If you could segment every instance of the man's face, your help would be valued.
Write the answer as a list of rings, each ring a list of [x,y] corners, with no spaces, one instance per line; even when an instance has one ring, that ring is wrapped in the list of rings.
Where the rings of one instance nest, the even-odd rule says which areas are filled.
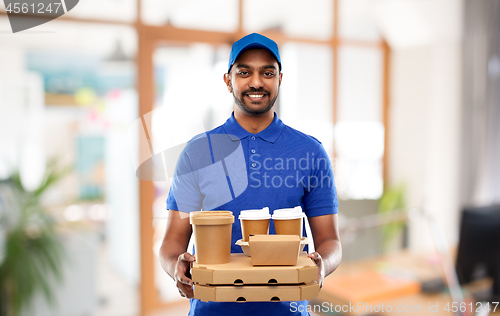
[[[230,74],[225,74],[224,79],[229,91],[233,94],[236,103],[245,113],[255,115],[263,114],[269,111],[273,106],[278,96],[282,75],[279,71],[279,66],[277,61],[271,53],[264,49],[249,49],[240,54],[231,69]]]

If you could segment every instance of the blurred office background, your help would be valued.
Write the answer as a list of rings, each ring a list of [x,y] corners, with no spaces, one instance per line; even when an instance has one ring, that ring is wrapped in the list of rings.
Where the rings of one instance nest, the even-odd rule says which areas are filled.
[[[275,110],[285,123],[319,139],[332,159],[338,189],[345,263],[397,251],[435,253],[435,240],[425,220],[406,220],[406,211],[413,208],[437,220],[451,249],[458,243],[460,213],[463,206],[500,204],[500,41],[500,0],[320,0],[307,2],[286,0],[84,0],[61,18],[13,35],[4,6],[0,4],[0,216],[12,217],[12,182],[18,177],[24,191],[32,192],[45,182],[44,174],[53,160],[59,169],[70,168],[59,181],[46,189],[39,203],[55,221],[56,233],[68,255],[62,266],[63,283],[51,282],[56,302],[52,307],[37,293],[23,315],[81,316],[180,315],[187,313],[187,300],[180,298],[173,282],[160,268],[157,255],[166,224],[165,202],[169,185],[168,172],[154,175],[154,182],[137,179],[136,168],[160,151],[180,145],[195,134],[224,123],[232,110],[232,99],[222,80],[232,42],[248,33],[259,32],[277,40],[282,55],[283,82]],[[364,229],[354,225],[384,213],[398,214],[405,220],[398,224]],[[8,220],[0,226],[1,261],[5,260]]]

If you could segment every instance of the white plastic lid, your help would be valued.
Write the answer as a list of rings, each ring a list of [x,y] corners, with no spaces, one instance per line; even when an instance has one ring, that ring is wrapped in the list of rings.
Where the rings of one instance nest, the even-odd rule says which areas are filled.
[[[250,210],[244,210],[240,212],[239,219],[248,220],[257,220],[270,219],[271,217],[268,206],[263,208],[264,209]]]
[[[302,212],[302,210],[301,206],[297,206],[293,208],[288,208],[275,210],[272,216],[273,219],[283,220],[288,219],[294,219],[301,218],[305,215]]]

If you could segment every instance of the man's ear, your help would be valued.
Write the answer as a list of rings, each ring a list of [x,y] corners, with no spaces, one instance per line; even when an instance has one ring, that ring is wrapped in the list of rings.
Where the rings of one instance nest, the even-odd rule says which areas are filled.
[[[224,76],[224,81],[227,87],[229,92],[232,93],[231,82],[230,76],[229,73],[225,73]]]
[[[281,86],[282,76],[283,75],[280,71],[279,78],[279,86]]]

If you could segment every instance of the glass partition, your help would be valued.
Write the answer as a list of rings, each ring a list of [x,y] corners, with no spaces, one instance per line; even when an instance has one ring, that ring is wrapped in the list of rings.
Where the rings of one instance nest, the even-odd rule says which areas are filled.
[[[378,199],[383,191],[383,179],[382,162],[384,150],[384,133],[382,99],[383,83],[382,54],[381,50],[356,47],[340,46],[339,51],[338,119],[335,128],[335,147],[337,155],[336,162],[336,178],[339,197],[346,199]]]
[[[280,105],[279,114],[286,124],[319,139],[323,144],[328,154],[333,157],[333,85],[333,53],[330,46],[324,45],[289,42],[281,45],[281,52],[283,64],[283,77],[280,95]]]
[[[208,31],[218,31],[231,32],[236,31],[238,24],[238,1],[232,0],[142,0],[141,5],[141,17],[144,24],[151,25],[171,25],[178,28],[193,29]]]
[[[333,34],[333,1],[327,0],[319,0],[307,2],[296,0],[279,0],[275,1],[259,0],[243,0],[243,27],[245,32],[259,32],[267,30],[279,30],[290,36],[324,40],[328,40]]]

